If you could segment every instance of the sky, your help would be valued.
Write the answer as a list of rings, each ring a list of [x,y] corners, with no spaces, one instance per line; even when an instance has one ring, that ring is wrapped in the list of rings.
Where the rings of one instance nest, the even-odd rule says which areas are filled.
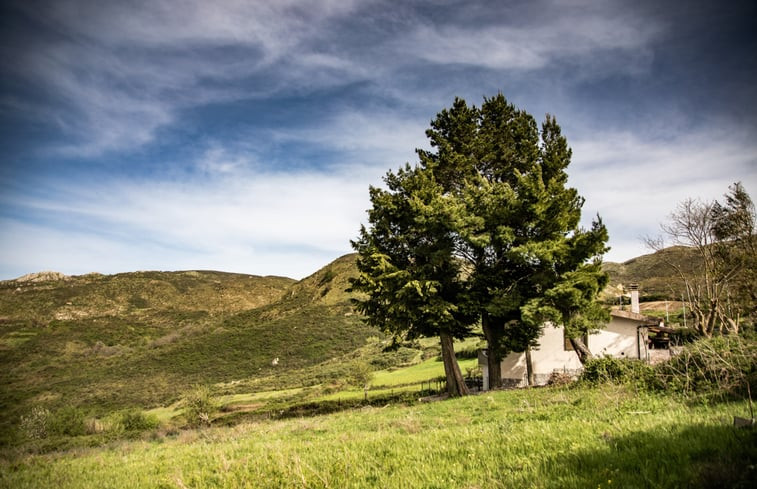
[[[459,96],[475,106],[498,93],[539,120],[553,113],[573,150],[568,182],[585,198],[582,222],[586,227],[598,213],[608,228],[611,248],[604,260],[621,262],[649,252],[641,238],[660,235],[659,226],[684,198],[720,199],[737,180],[757,199],[757,4],[753,1],[654,1],[524,0],[520,1],[220,0],[28,0],[0,3],[0,280],[48,269],[70,274],[199,269],[303,278],[350,250],[370,205],[368,186],[380,185],[386,172],[417,161],[415,148],[429,148],[425,133],[431,120]]]

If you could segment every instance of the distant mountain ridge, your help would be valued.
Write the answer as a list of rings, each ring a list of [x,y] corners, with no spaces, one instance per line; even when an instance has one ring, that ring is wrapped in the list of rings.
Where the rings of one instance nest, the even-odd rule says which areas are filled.
[[[15,279],[9,280],[12,281],[21,283],[32,282],[40,282],[53,281],[64,280],[69,277],[59,272],[51,271],[41,271],[43,272],[30,273],[22,276]]]

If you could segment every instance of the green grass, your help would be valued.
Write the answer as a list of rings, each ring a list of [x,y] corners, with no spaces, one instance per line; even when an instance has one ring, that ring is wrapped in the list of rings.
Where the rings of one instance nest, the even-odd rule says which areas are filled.
[[[383,370],[375,372],[371,383],[371,387],[388,387],[414,384],[444,376],[444,368],[443,363],[435,358],[430,358],[416,365],[401,369]],[[457,361],[464,376],[467,370],[476,368],[477,364],[477,359],[463,359]]]
[[[750,487],[755,480],[757,441],[755,430],[737,430],[729,426],[733,415],[745,415],[747,404],[689,405],[672,397],[645,394],[614,386],[598,388],[544,389],[498,392],[460,399],[408,406],[370,407],[317,417],[251,423],[231,427],[182,432],[178,436],[114,444],[100,449],[84,449],[46,455],[30,455],[0,463],[0,487],[116,488],[135,487],[251,488],[328,487],[351,488],[375,487],[430,488],[465,487],[478,488],[531,487],[539,488],[680,487]]]

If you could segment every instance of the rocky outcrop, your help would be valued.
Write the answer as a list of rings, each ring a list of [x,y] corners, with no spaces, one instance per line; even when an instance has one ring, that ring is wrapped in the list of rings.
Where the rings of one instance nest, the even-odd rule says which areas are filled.
[[[44,271],[40,272],[27,274],[15,279],[16,282],[23,283],[34,283],[56,281],[66,280],[69,277],[59,272],[51,271]]]

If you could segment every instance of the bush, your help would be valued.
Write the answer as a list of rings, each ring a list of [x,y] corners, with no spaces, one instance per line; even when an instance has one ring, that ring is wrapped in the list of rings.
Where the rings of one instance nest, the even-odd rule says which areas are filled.
[[[156,429],[159,423],[155,416],[149,416],[142,412],[137,410],[127,410],[118,414],[116,422],[117,429],[129,432],[135,432]]]
[[[357,361],[352,364],[352,368],[347,378],[348,384],[359,388],[367,388],[367,387],[373,379],[374,375],[373,370],[368,363]]]
[[[698,395],[722,397],[744,397],[748,395],[747,384],[753,392],[757,392],[757,343],[753,339],[734,336],[721,336],[708,339],[703,339],[685,346],[680,352],[669,361],[658,366],[657,372],[658,378],[664,388],[688,395]]]
[[[600,356],[587,361],[582,372],[580,379],[585,382],[596,384],[601,383],[608,383],[625,384],[630,383],[639,385],[648,388],[656,387],[655,372],[654,367],[648,364],[638,360],[617,358],[608,356]]]
[[[670,360],[654,367],[640,361],[607,357],[600,357],[587,361],[580,380],[591,383],[629,383],[649,389],[656,389],[680,393],[688,397],[747,398],[750,390],[757,393],[757,341],[749,337],[729,336],[722,336],[709,339],[702,339],[686,345]]]
[[[473,359],[478,358],[479,346],[471,346],[473,347],[468,347],[460,349],[455,352],[455,357],[458,359]]]
[[[571,384],[575,378],[570,374],[564,372],[554,371],[549,375],[547,382],[547,386],[563,386]]]
[[[184,401],[185,406],[184,411],[185,416],[189,425],[194,427],[203,426],[207,426],[211,424],[211,417],[218,409],[217,403],[212,396],[209,388],[205,386],[201,386],[196,388],[191,392],[185,396]]]
[[[47,427],[49,435],[68,436],[78,436],[86,434],[87,428],[85,421],[85,414],[81,409],[71,406],[67,406],[55,412],[55,413],[48,418]]]
[[[28,414],[20,416],[20,429],[24,436],[31,439],[45,439],[48,435],[48,421],[51,413],[46,409],[36,405]]]
[[[385,351],[371,357],[369,362],[374,369],[386,369],[399,366],[408,365],[415,361],[419,356],[419,350],[402,346],[393,351]]]

